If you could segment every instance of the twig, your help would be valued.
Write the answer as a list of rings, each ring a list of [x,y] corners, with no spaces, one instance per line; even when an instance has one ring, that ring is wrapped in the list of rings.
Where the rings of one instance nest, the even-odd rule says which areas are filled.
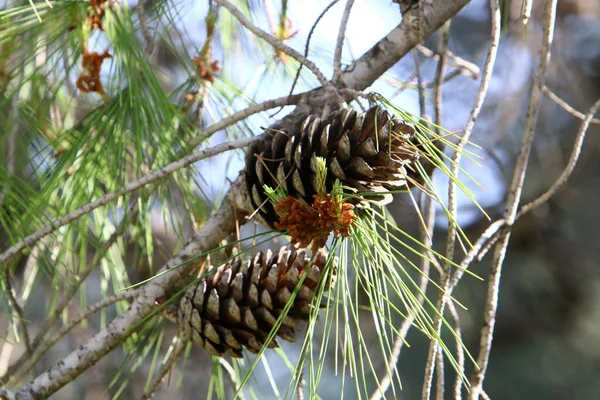
[[[139,294],[138,290],[132,290],[105,298],[91,306],[72,320],[51,339],[42,346],[41,346],[40,350],[35,352],[20,371],[18,376],[10,381],[20,382],[35,366],[42,356],[63,337],[83,320],[86,318],[102,309],[114,304],[120,301],[134,298]]]
[[[38,335],[33,342],[32,347],[35,351],[35,355],[23,354],[7,371],[5,376],[10,377],[20,373],[19,370],[24,367],[22,364],[26,359],[26,365],[34,365],[45,352],[50,347],[46,346],[42,352],[38,349],[43,340],[50,332],[50,330],[62,313],[64,309],[69,303],[81,285],[87,278],[98,266],[106,253],[123,233],[128,226],[138,216],[138,202],[135,202],[132,210],[128,213],[127,217],[122,220],[119,225],[104,244],[100,250],[95,254],[94,258],[90,264],[91,266],[79,276],[77,281],[63,298],[59,305],[55,309],[54,313],[43,324]]]
[[[434,115],[436,127],[436,133],[440,133],[438,127],[443,126],[442,107],[442,88],[444,68],[447,61],[448,47],[450,27],[450,20],[444,24],[444,25],[441,31],[437,51],[439,55],[439,60],[436,67],[436,71],[434,81]]]
[[[419,33],[414,30],[407,12],[399,25],[383,38],[372,48],[346,68],[341,78],[345,87],[357,90],[364,90],[372,84],[376,77],[380,76],[419,43]],[[428,7],[423,10],[424,15],[420,22],[420,28],[425,39],[450,19],[467,4],[469,0],[450,1],[437,2],[435,7]]]
[[[420,117],[423,119],[427,119],[426,103],[424,90],[421,84],[422,82],[422,75],[420,69],[420,62],[418,52],[413,49],[412,54],[415,66],[415,74],[417,78],[418,86],[418,91],[419,107]]]
[[[288,105],[297,105],[305,94],[300,94],[282,97],[251,105],[244,109],[237,111],[202,130],[202,134],[189,141],[188,148],[193,149],[199,145],[213,134],[257,113],[278,107]]]
[[[5,289],[5,293],[8,298],[8,302],[13,310],[14,315],[10,315],[14,326],[16,320],[21,332],[25,346],[27,354],[31,356],[32,348],[28,331],[26,324],[26,321],[23,315],[23,311],[16,298],[10,281],[10,277],[9,266],[5,264],[3,274],[3,278]]]
[[[219,356],[219,362],[224,369],[227,373],[232,384],[233,392],[237,393],[240,386],[240,382],[237,378],[236,373],[232,365],[223,358]],[[245,397],[242,391],[240,391],[237,397],[241,400],[245,400]]]
[[[316,28],[321,20],[325,15],[339,0],[332,0],[326,8],[321,12],[312,25],[307,37],[304,50],[304,57],[308,57],[311,40],[314,32]],[[296,72],[289,93],[290,98],[291,97],[299,79],[304,64],[300,63],[299,67]],[[276,112],[270,116],[271,118],[278,114],[283,108],[283,106]]]
[[[167,375],[172,369],[175,364],[185,349],[187,345],[187,341],[182,338],[183,337],[178,336],[176,340],[175,346],[172,351],[169,357],[167,362],[161,369],[157,376],[155,377],[150,386],[144,393],[140,399],[145,400],[151,399],[158,388],[162,383]]]
[[[577,134],[572,151],[565,167],[562,173],[548,190],[537,198],[529,203],[521,207],[521,208],[517,214],[517,218],[545,203],[564,185],[572,173],[577,163],[585,137],[593,116],[597,113],[600,108],[600,98],[594,104],[588,113],[586,114]]]
[[[460,264],[461,268],[457,269],[454,273],[449,286],[448,291],[449,295],[451,293],[464,274],[466,268],[468,268],[478,255],[489,240],[497,234],[501,228],[505,226],[505,221],[501,219],[494,222],[483,232],[463,259]]]
[[[392,372],[397,370],[397,363],[403,346],[406,342],[406,337],[415,319],[415,312],[408,312],[399,329],[398,337],[395,340],[391,355],[387,363],[387,371],[389,371],[381,380],[378,386],[378,389],[373,392],[369,400],[378,400],[382,399],[392,383]],[[421,225],[421,235],[420,240],[424,245],[430,247],[432,244],[433,232],[436,211],[430,196],[422,195],[425,200],[424,210],[426,223],[426,231]],[[428,257],[422,257],[420,266],[421,274],[419,281],[419,291],[416,297],[417,302],[422,305],[424,300],[424,296],[429,282],[430,262]]]
[[[303,372],[301,371],[299,378],[297,382],[296,393],[296,400],[304,400],[303,380]]]
[[[598,100],[591,108],[587,114],[582,114],[583,120],[579,128],[570,157],[565,168],[559,177],[555,182],[544,194],[527,204],[521,206],[514,220],[517,221],[525,215],[546,202],[561,188],[571,175],[578,161],[585,136],[594,116],[600,107]],[[455,271],[449,289],[450,294],[464,273],[464,270],[476,259],[481,259],[487,252],[490,247],[495,244],[502,231],[507,225],[506,219],[499,219],[494,222],[484,231],[464,258],[460,264],[462,268]]]
[[[144,0],[138,0],[136,7],[136,10],[139,22],[140,27],[140,31],[145,42],[144,52],[147,56],[153,53],[154,43],[148,27],[144,9]]]
[[[542,90],[546,95],[560,106],[565,110],[575,117],[581,120],[584,120],[586,116],[572,107],[565,101],[557,95],[545,85],[542,88]],[[591,121],[592,124],[600,124],[600,119],[593,118]]]
[[[196,152],[180,159],[135,181],[129,183],[121,190],[109,193],[66,215],[59,218],[30,235],[9,248],[0,255],[0,265],[9,261],[19,254],[22,250],[63,226],[114,200],[123,195],[137,190],[144,186],[163,178],[171,174],[180,169],[190,165],[197,161],[228,151],[245,147],[260,139],[260,135],[255,137],[243,138],[233,141],[220,144],[207,149]]]
[[[332,80],[335,84],[337,82],[341,74],[341,61],[346,30],[349,19],[350,13],[354,3],[354,0],[347,0],[345,8],[342,17],[336,43],[336,48],[335,48],[333,64],[334,71]]]
[[[451,176],[458,176],[460,161],[464,147],[468,141],[480,112],[488,89],[497,53],[501,30],[501,19],[498,0],[490,0],[491,16],[491,37],[486,60],[484,66],[480,85],[476,100],[463,134],[452,157]],[[451,261],[454,257],[455,245],[457,237],[456,220],[457,213],[456,186],[455,182],[450,178],[448,190],[448,209],[450,214],[448,219],[448,231],[445,256]],[[447,302],[447,291],[450,284],[450,263],[443,263],[444,269],[440,282],[442,288],[436,305],[438,311],[434,318],[434,328],[438,336],[441,331],[442,316]],[[431,340],[425,371],[425,377],[423,386],[422,399],[426,400],[430,398],[435,356],[438,344]]]
[[[439,126],[443,125],[442,110],[442,88],[444,67],[447,60],[450,25],[451,23],[449,19],[444,25],[441,30],[437,50],[440,55],[436,69],[434,91],[434,110],[436,130],[439,134]],[[430,345],[430,352],[432,349],[431,345],[436,344],[436,350],[437,354],[435,355],[436,363],[436,399],[443,400],[444,394],[444,367],[443,354],[439,345],[436,340],[432,339]],[[440,266],[440,282],[447,282],[447,277],[450,273],[449,268]],[[433,367],[430,372],[433,373]],[[419,81],[419,86],[422,86]]]
[[[227,0],[213,0],[218,4],[225,8],[247,29],[257,36],[264,40],[277,50],[282,52],[292,57],[305,66],[314,74],[324,88],[328,90],[330,93],[339,95],[334,87],[314,63],[295,50],[286,45],[255,25],[248,19],[232,4]]]
[[[439,344],[437,344],[438,348],[436,355],[436,372],[435,370],[436,378],[436,400],[444,400],[445,385],[444,372],[444,356],[441,348]]]
[[[490,0],[491,16],[491,20],[490,45],[488,49],[488,53],[482,73],[482,78],[475,104],[472,110],[463,135],[453,156],[453,162],[451,168],[451,174],[457,177],[459,170],[459,165],[462,154],[462,150],[468,141],[473,130],[474,126],[482,107],[490,82],[497,54],[501,31],[501,18],[499,4],[498,0]],[[452,221],[449,221],[449,228],[446,257],[450,259],[454,256],[454,245],[456,238],[456,227]],[[454,220],[457,212],[456,193],[456,184],[450,179],[448,196],[449,198],[449,209]]]
[[[455,343],[456,347],[456,360],[458,368],[454,384],[454,400],[462,400],[462,393],[463,383],[462,376],[464,376],[465,366],[465,355],[462,338],[460,318],[455,306],[454,302],[450,301],[447,306],[449,311],[453,318],[454,322]]]
[[[524,180],[543,94],[542,90],[549,61],[553,37],[557,0],[548,0],[545,4],[543,22],[543,36],[539,67],[535,79],[528,108],[521,148],[516,161],[515,169],[507,201],[507,208],[504,214],[504,218],[509,227],[513,225],[515,221],[522,192]],[[478,368],[475,369],[471,377],[471,385],[470,400],[478,400],[483,390],[483,382],[488,364],[491,348],[498,302],[498,296],[501,270],[510,236],[510,230],[506,229],[495,247],[489,279],[483,325],[481,329],[479,352],[477,359]]]
[[[435,52],[431,50],[423,45],[420,44],[416,46],[417,50],[426,56],[435,60],[438,61],[443,57],[446,61],[447,65],[456,69],[458,74],[467,75],[473,79],[478,79],[481,71],[477,65],[469,61],[462,59],[449,50],[442,51],[439,47]]]

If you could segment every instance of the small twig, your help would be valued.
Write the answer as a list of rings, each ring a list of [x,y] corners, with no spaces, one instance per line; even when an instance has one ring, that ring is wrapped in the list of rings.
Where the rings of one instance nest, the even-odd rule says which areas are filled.
[[[63,226],[114,200],[123,195],[137,190],[151,183],[166,177],[180,169],[188,166],[200,160],[228,151],[245,147],[261,139],[261,136],[254,136],[220,144],[204,150],[196,152],[167,165],[164,167],[127,184],[123,189],[109,193],[66,215],[59,218],[30,235],[9,248],[0,255],[0,264],[7,262],[17,256],[22,250]]]
[[[144,10],[144,0],[138,0],[136,7],[136,10],[139,22],[141,34],[145,41],[144,54],[149,55],[153,53],[154,43],[148,27],[146,18]]]
[[[444,25],[441,30],[438,45],[438,54],[440,54],[436,69],[434,91],[434,110],[436,129],[439,135],[439,126],[443,126],[442,109],[442,88],[444,68],[447,60],[449,36],[451,21],[449,20]],[[436,344],[436,388],[436,399],[443,400],[444,394],[445,379],[444,374],[444,363],[442,350],[437,342]],[[440,282],[446,282],[446,276],[450,274],[449,268],[440,266]],[[437,340],[431,339],[432,344]],[[421,82],[418,87],[422,87]]]
[[[14,325],[16,320],[21,332],[25,346],[27,355],[31,355],[32,349],[29,335],[22,309],[17,300],[10,281],[9,265],[4,265],[3,277],[4,285],[6,289],[5,293],[8,298],[9,303],[13,310],[13,314],[15,314],[11,316]]]
[[[455,343],[456,347],[456,360],[458,368],[454,384],[454,400],[461,400],[463,384],[462,376],[464,376],[465,366],[465,354],[464,350],[461,329],[460,318],[455,305],[451,300],[448,304],[448,309],[453,318],[454,322]]]
[[[335,84],[341,75],[341,61],[346,30],[349,19],[350,13],[354,3],[354,0],[347,0],[340,24],[340,27],[338,33],[334,55],[333,65],[334,71],[332,80]]]
[[[494,237],[505,224],[505,220],[501,219],[494,222],[483,232],[463,259],[460,264],[461,268],[457,269],[454,273],[448,289],[449,294],[451,293],[464,274],[466,268],[468,268],[478,255],[489,240]]]
[[[21,381],[31,370],[36,364],[46,351],[47,351],[52,347],[63,337],[83,320],[86,318],[102,309],[114,304],[120,301],[136,297],[139,293],[139,289],[135,289],[135,290],[124,292],[105,298],[91,306],[72,320],[51,339],[42,346],[40,348],[31,358],[27,360],[27,366],[18,374],[20,375],[11,381],[17,382]]]
[[[183,337],[178,336],[176,340],[175,346],[172,351],[167,361],[163,366],[158,374],[153,380],[150,386],[144,393],[140,399],[145,400],[151,399],[158,388],[162,383],[167,375],[172,369],[175,364],[185,349],[187,345],[187,341],[182,338]]]
[[[504,215],[507,224],[510,228],[515,223],[519,203],[522,194],[523,184],[533,140],[536,125],[543,95],[542,90],[549,61],[553,38],[557,0],[548,0],[545,4],[543,22],[543,36],[539,67],[534,82],[528,108],[521,148],[517,158],[513,177],[507,201],[507,208]],[[496,317],[501,270],[510,237],[510,229],[506,229],[503,233],[495,248],[488,284],[486,303],[480,337],[479,353],[477,359],[478,368],[475,369],[471,377],[471,385],[470,400],[478,400],[483,390],[483,383],[489,360]]]
[[[62,313],[64,309],[69,303],[81,285],[87,278],[99,265],[107,252],[130,224],[137,216],[139,211],[138,202],[135,202],[127,217],[122,220],[119,225],[103,245],[101,249],[95,254],[94,258],[90,264],[91,266],[87,269],[78,277],[77,282],[73,285],[52,314],[43,324],[38,335],[34,340],[32,347],[35,351],[35,355],[23,354],[7,371],[5,375],[8,377],[18,374],[20,368],[23,368],[23,362],[27,359],[26,365],[34,364],[43,355],[45,351],[37,351],[40,345]]]
[[[423,119],[427,119],[426,114],[427,114],[426,109],[426,103],[424,90],[422,86],[422,77],[420,69],[421,62],[420,62],[418,53],[415,49],[410,53],[412,54],[415,66],[415,74],[417,78],[418,86],[418,93],[419,105],[420,117]]]
[[[433,92],[434,96],[434,115],[436,127],[436,133],[440,133],[438,127],[443,126],[442,107],[442,88],[444,68],[447,61],[448,47],[450,27],[450,21],[446,22],[441,30],[437,51],[439,55],[439,60],[437,64],[434,82],[434,88]]]
[[[223,368],[224,368],[228,375],[232,385],[233,393],[238,393],[237,397],[241,400],[245,400],[245,397],[242,391],[237,392],[239,391],[240,383],[237,377],[234,369],[230,363],[226,361],[223,357],[219,357],[219,362]]]
[[[304,395],[302,379],[303,381],[303,372],[300,372],[300,374],[299,378],[297,382],[296,393],[296,399],[299,400],[304,400]]]
[[[225,8],[247,29],[254,34],[264,40],[277,50],[290,56],[307,67],[315,76],[319,81],[323,87],[331,93],[340,96],[336,89],[312,61],[309,60],[298,52],[286,45],[255,25],[248,19],[232,4],[227,0],[213,0],[218,4]]]
[[[308,57],[311,40],[314,32],[319,23],[324,16],[339,0],[332,0],[329,4],[319,15],[316,19],[311,28],[308,34],[304,50],[304,57]],[[301,72],[304,64],[300,63],[298,70],[297,70],[289,92],[289,97],[291,97],[300,77]],[[271,118],[278,114],[283,107],[283,105],[277,112],[270,116]]]
[[[462,151],[469,139],[482,107],[488,88],[496,58],[501,30],[501,21],[498,0],[490,0],[491,16],[491,38],[487,57],[483,69],[481,82],[477,96],[463,135],[458,144],[457,149],[453,155],[450,169],[453,176],[458,176],[460,160],[462,156]],[[448,224],[448,232],[446,246],[446,257],[451,261],[454,257],[455,245],[457,237],[456,220],[457,212],[456,183],[450,178],[448,190],[448,209],[450,213]],[[450,285],[450,263],[444,263],[444,272],[440,280],[442,290],[439,296],[437,306],[438,313],[434,316],[434,327],[438,335],[440,334],[442,317],[447,301],[447,291]],[[438,344],[431,341],[426,365],[422,399],[426,400],[430,398],[435,356]]]
[[[551,187],[543,194],[531,202],[520,207],[515,219],[516,222],[525,215],[546,202],[561,188],[571,175],[578,161],[585,136],[593,119],[592,117],[598,112],[600,105],[598,100],[591,108],[587,114],[583,115],[583,120],[575,140],[571,154],[563,171],[559,177]],[[463,259],[460,264],[462,268],[456,270],[451,281],[449,289],[450,294],[464,273],[464,270],[476,259],[480,260],[495,243],[500,235],[502,228],[506,228],[507,224],[505,219],[499,219],[490,225],[479,237],[471,249]]]
[[[537,198],[529,203],[521,207],[521,208],[517,214],[517,218],[535,208],[547,202],[566,182],[572,173],[577,163],[585,137],[593,116],[597,113],[600,108],[600,98],[593,105],[588,113],[586,114],[577,134],[572,151],[565,167],[562,173],[548,190]]]
[[[545,85],[542,88],[542,90],[546,95],[560,106],[565,110],[575,117],[581,120],[584,120],[586,116],[572,107],[565,101],[557,95]],[[592,124],[600,124],[600,119],[593,118],[591,121]]]
[[[438,343],[438,349],[436,353],[436,372],[435,370],[436,378],[436,400],[444,400],[445,387],[444,370],[444,356],[441,348]]]
[[[482,73],[482,78],[475,104],[472,110],[463,135],[453,156],[453,162],[451,168],[451,172],[454,176],[458,175],[460,160],[462,156],[462,150],[468,141],[473,130],[475,123],[480,112],[489,86],[497,54],[501,31],[501,18],[498,0],[490,0],[491,16],[491,38],[487,56]],[[450,179],[448,196],[449,198],[449,207],[453,220],[456,216],[457,209],[456,196],[456,184]],[[456,238],[456,228],[453,222],[449,220],[449,228],[447,248],[451,252],[445,256],[452,258],[454,254],[454,245]]]
[[[389,371],[381,380],[378,386],[378,389],[373,392],[369,400],[378,400],[382,399],[392,383],[392,372],[397,370],[397,363],[402,349],[406,341],[406,337],[412,326],[415,319],[415,312],[408,312],[399,329],[398,336],[394,343],[391,355],[387,363],[387,371]],[[420,225],[421,234],[420,239],[423,244],[430,248],[432,244],[433,232],[436,211],[433,202],[429,196],[422,194],[420,198],[425,199],[424,211],[426,223],[426,230]],[[419,281],[419,291],[416,297],[417,303],[422,305],[424,301],[424,293],[426,292],[429,281],[430,265],[430,258],[422,257],[420,267],[421,275]]]
[[[439,47],[435,52],[431,50],[423,45],[417,45],[416,49],[427,57],[431,58],[438,61],[443,57],[446,61],[447,65],[456,69],[459,74],[467,75],[473,79],[478,79],[481,71],[477,65],[469,61],[462,59],[449,50],[442,51]]]
[[[188,148],[193,149],[199,145],[213,134],[257,113],[278,107],[288,105],[297,105],[305,94],[301,93],[296,95],[286,96],[251,105],[241,110],[237,111],[202,130],[202,134],[189,141]]]

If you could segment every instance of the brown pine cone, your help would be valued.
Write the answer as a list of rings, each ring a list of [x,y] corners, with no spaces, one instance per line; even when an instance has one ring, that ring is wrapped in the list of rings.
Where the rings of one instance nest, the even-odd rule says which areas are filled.
[[[323,272],[328,257],[323,249],[311,258],[305,249],[288,248],[284,245],[277,254],[259,252],[252,260],[242,261],[240,257],[216,268],[198,283],[188,288],[179,304],[178,322],[186,337],[195,344],[206,349],[214,356],[228,355],[241,358],[243,347],[254,353],[258,352],[266,341],[270,332],[306,271],[306,275],[289,310],[277,332],[277,336],[289,341],[294,341],[299,321],[308,319],[310,312],[310,305],[320,279],[326,279]],[[274,340],[267,345],[271,348],[278,347],[278,343]]]
[[[268,129],[262,140],[253,145],[247,152],[245,173],[248,193],[254,209],[259,209],[258,219],[273,229],[278,221],[278,215],[264,193],[264,184],[276,189],[280,184],[290,196],[310,205],[318,191],[316,185],[317,157],[325,157],[327,170],[325,185],[327,192],[331,190],[336,179],[355,193],[376,192],[363,198],[383,204],[391,202],[392,196],[388,191],[406,189],[418,180],[418,175],[408,167],[419,158],[418,146],[414,142],[415,127],[393,117],[380,107],[374,107],[361,115],[351,109],[342,109],[334,113],[325,121],[310,115],[295,129],[284,130]]]

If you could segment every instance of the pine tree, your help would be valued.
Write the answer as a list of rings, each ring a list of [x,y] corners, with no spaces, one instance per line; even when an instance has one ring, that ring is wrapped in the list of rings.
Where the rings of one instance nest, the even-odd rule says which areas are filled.
[[[200,397],[230,398],[254,393],[260,376],[255,367],[262,361],[269,375],[269,357],[277,357],[290,367],[285,379],[287,393],[274,385],[273,394],[286,398],[305,387],[311,399],[320,395],[326,371],[338,373],[349,396],[386,395],[402,386],[395,365],[409,328],[414,327],[432,342],[425,375],[430,387],[436,350],[442,352],[466,387],[463,343],[445,318],[444,309],[456,306],[450,291],[469,265],[458,265],[453,257],[455,241],[469,247],[469,240],[456,223],[457,206],[436,191],[431,174],[447,175],[451,189],[475,197],[458,178],[460,156],[471,157],[467,137],[448,132],[422,115],[408,112],[398,101],[367,90],[375,81],[393,87],[384,73],[467,4],[468,0],[441,2],[432,8],[422,2],[395,1],[387,5],[401,24],[357,60],[344,47],[344,34],[353,2],[346,2],[336,45],[321,55],[311,45],[312,31],[303,33],[302,53],[296,40],[297,2],[211,0],[193,3],[163,1],[132,4],[101,0],[79,1],[7,2],[0,14],[0,282],[3,295],[0,312],[0,398],[46,398],[80,384],[75,379],[101,360],[114,367],[114,376],[86,375],[84,385],[95,381],[114,398],[151,397],[185,354],[183,378],[204,383]],[[448,216],[449,246],[445,256],[432,248],[432,217],[424,221],[418,202],[429,202],[423,211],[431,217],[436,203]],[[397,223],[389,208],[394,200],[409,205],[422,232],[418,239]],[[199,11],[203,15],[201,40],[186,19]],[[76,346],[68,357],[54,349],[67,335]],[[439,280],[428,275],[431,262],[441,269]],[[326,77],[322,71],[332,56],[334,74]],[[258,64],[258,72],[248,82],[240,78]],[[73,334],[86,323],[93,336]],[[296,341],[291,352],[277,340]],[[437,304],[425,286],[436,285]],[[456,345],[450,348],[441,337],[456,338]],[[419,81],[419,98],[425,102],[424,85]],[[286,106],[280,115],[264,112]],[[242,171],[229,182],[230,170]],[[198,357],[210,357],[212,362],[196,362]],[[53,365],[44,373],[37,365]],[[438,52],[446,57],[447,42]],[[326,370],[334,359],[335,371]]]

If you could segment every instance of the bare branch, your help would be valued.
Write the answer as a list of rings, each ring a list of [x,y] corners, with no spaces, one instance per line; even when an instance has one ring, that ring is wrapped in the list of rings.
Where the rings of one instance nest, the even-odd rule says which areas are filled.
[[[579,128],[571,154],[565,168],[559,177],[555,182],[546,192],[536,199],[525,205],[521,206],[515,218],[515,222],[531,211],[548,201],[566,182],[572,173],[575,167],[579,157],[584,139],[590,124],[594,121],[593,117],[599,110],[598,100],[592,107],[588,113],[582,116],[583,121]],[[490,225],[480,236],[467,254],[460,263],[461,269],[456,270],[451,281],[449,289],[450,294],[464,273],[464,269],[468,268],[475,259],[481,259],[486,253],[488,248],[496,242],[503,228],[507,227],[507,223],[505,219],[499,219]]]
[[[527,25],[532,11],[532,5],[533,1],[531,0],[522,0],[522,21],[523,25]]]
[[[491,14],[491,38],[488,53],[482,74],[482,78],[476,100],[463,134],[453,155],[450,168],[452,176],[458,176],[460,162],[463,150],[470,137],[486,96],[495,63],[501,31],[501,20],[498,0],[490,0]],[[448,232],[445,255],[449,260],[453,260],[457,235],[456,224],[457,211],[456,190],[456,183],[450,178],[448,192],[448,209],[450,213],[448,223]],[[447,291],[450,285],[450,263],[444,263],[444,269],[440,279],[441,290],[436,307],[438,311],[434,318],[434,326],[438,336],[441,332],[442,317],[447,301]],[[422,400],[428,400],[430,397],[435,357],[438,346],[436,341],[432,340],[430,344],[425,373],[422,396]]]
[[[436,378],[436,400],[444,400],[445,385],[444,372],[444,356],[441,348],[439,344],[437,344],[438,348],[436,355],[436,372],[435,370]]]
[[[220,365],[224,368],[231,382],[234,393],[238,392],[239,386],[240,388],[240,383],[237,377],[236,372],[230,363],[225,360],[224,358],[220,357],[219,360]],[[241,390],[237,397],[241,400],[245,400],[245,395]]]
[[[19,376],[14,379],[15,382],[20,382],[31,370],[45,353],[76,326],[91,315],[103,309],[120,301],[134,298],[139,294],[139,290],[134,290],[130,291],[124,292],[103,299],[100,301],[89,307],[83,312],[73,319],[50,340],[41,347],[39,351],[36,351],[31,357],[27,359],[27,363],[24,367]]]
[[[585,137],[593,116],[597,113],[600,108],[600,98],[594,104],[584,118],[583,122],[580,127],[574,143],[573,148],[564,170],[550,188],[538,198],[523,206],[521,208],[517,214],[516,218],[547,202],[566,182],[572,173],[577,163]]]
[[[419,43],[419,30],[412,26],[418,13],[418,9],[412,9],[405,13],[400,24],[368,51],[343,71],[342,78],[343,86],[357,90],[364,90]],[[434,6],[424,8],[420,25],[425,39],[450,19],[467,4],[470,0],[457,0],[453,1],[435,2]]]
[[[306,93],[303,94],[291,95],[278,98],[251,105],[246,108],[233,113],[212,124],[202,131],[202,134],[189,141],[189,148],[193,149],[215,133],[257,113],[278,107],[288,105],[297,105]]]
[[[351,10],[354,4],[354,0],[347,0],[340,24],[334,55],[333,65],[334,71],[332,80],[335,84],[339,78],[341,74],[341,61],[345,34]]]
[[[557,95],[545,85],[544,85],[542,89],[545,94],[565,110],[575,117],[583,121],[587,116],[572,107],[565,101]],[[592,118],[591,123],[594,124],[600,124],[600,119]]]
[[[153,51],[154,43],[148,27],[144,7],[144,0],[138,0],[136,7],[136,10],[140,27],[140,31],[145,42],[144,53],[149,56]]]
[[[274,48],[292,57],[305,66],[314,74],[324,88],[333,93],[337,93],[337,92],[331,83],[324,75],[314,63],[295,50],[286,45],[255,25],[249,20],[232,4],[226,0],[213,0],[218,4],[225,8],[248,30],[268,43]]]
[[[554,28],[557,0],[548,0],[545,4],[543,23],[543,37],[540,58],[540,65],[537,72],[531,94],[520,152],[517,158],[512,182],[507,201],[507,207],[504,217],[508,226],[512,226],[515,222],[522,190],[530,152],[542,98],[542,90],[550,57],[551,46],[553,39]],[[484,315],[484,321],[481,331],[479,353],[477,359],[478,368],[474,370],[471,379],[472,388],[470,394],[470,400],[478,400],[483,390],[483,381],[487,369],[493,336],[498,299],[499,286],[502,266],[510,236],[510,230],[506,230],[496,245],[490,273]]]
[[[461,329],[460,318],[455,306],[454,302],[448,302],[448,309],[453,317],[454,323],[453,327],[455,335],[456,355],[456,359],[458,370],[455,378],[454,387],[454,400],[461,400],[462,394],[463,382],[461,378],[461,374],[464,374],[465,368],[465,352],[463,346],[462,336]]]
[[[473,79],[478,79],[480,74],[480,68],[475,64],[459,57],[449,50],[441,52],[439,48],[434,52],[423,45],[417,45],[416,49],[424,55],[437,61],[442,57],[446,60],[447,65],[456,69],[459,74],[465,75]]]
[[[450,25],[450,21],[447,21],[441,30],[438,46],[438,52],[440,55],[436,70],[434,92],[434,107],[435,123],[437,127],[442,126],[442,82],[449,38]],[[443,367],[443,356],[436,339],[431,338],[426,363],[422,398],[430,399],[431,388],[434,370],[436,366],[433,359],[437,360],[437,366]],[[443,370],[438,369],[437,375],[438,381],[436,395],[438,397],[443,396],[444,386],[444,379]],[[442,289],[446,287],[450,272],[449,266],[445,265],[440,272],[440,281]],[[440,305],[441,312],[443,312],[444,305]],[[423,90],[420,81],[419,86],[421,91]],[[441,317],[439,320],[441,330]],[[439,336],[439,331],[436,331]]]
[[[433,92],[434,96],[434,113],[435,123],[438,127],[443,126],[442,107],[442,98],[443,100],[442,92],[443,74],[447,60],[449,36],[450,28],[450,21],[447,21],[442,28],[439,40],[437,51],[439,55],[439,59],[436,68],[436,72],[434,80],[434,88]],[[436,132],[439,134],[439,128],[436,128]]]

